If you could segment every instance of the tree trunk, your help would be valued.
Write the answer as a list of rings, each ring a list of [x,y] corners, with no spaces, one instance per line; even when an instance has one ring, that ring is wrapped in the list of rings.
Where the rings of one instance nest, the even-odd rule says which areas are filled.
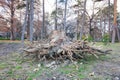
[[[84,9],[83,13],[82,26],[80,32],[80,40],[81,40],[83,35],[85,23],[85,17],[86,5],[87,0],[85,0],[84,3]]]
[[[56,1],[56,8],[55,19],[55,30],[57,30],[57,11],[58,13],[57,6],[57,0]]]
[[[89,22],[89,33],[92,38],[92,30],[93,32],[92,25],[92,17]]]
[[[33,28],[34,20],[33,22],[34,14],[34,0],[31,0],[30,5],[30,42],[34,41],[33,40]]]
[[[69,0],[65,0],[65,5],[64,16],[64,30],[66,34],[66,18],[67,6],[67,1]]]
[[[14,19],[13,21],[14,17],[14,11],[15,13],[14,8],[14,1],[11,1],[10,10],[11,8],[11,26],[10,24],[11,32],[11,40],[15,40],[14,31]]]
[[[110,27],[110,0],[108,0],[109,11],[108,14],[109,23],[108,28],[109,35],[109,39],[111,39]]]
[[[106,19],[105,21],[106,18],[104,16],[104,24],[103,31],[103,35],[105,35],[106,27]]]
[[[113,28],[112,39],[112,43],[116,43],[115,42],[116,37],[118,37],[119,42],[120,42],[120,38],[119,31],[117,25],[117,0],[114,0],[114,17]],[[118,36],[116,36],[116,35],[117,35]]]
[[[28,17],[27,19],[28,15],[28,8],[29,10],[28,4],[28,0],[26,2],[26,11],[24,21],[22,29],[21,41],[24,46],[24,40],[25,30],[27,23],[27,21]]]
[[[44,0],[42,0],[43,2],[43,15],[42,22],[43,20],[42,24],[41,35],[41,39],[45,38],[45,11]]]
[[[28,17],[27,22],[27,29],[26,27],[27,31],[27,40],[31,39],[30,38],[30,0],[28,0],[28,14],[26,15],[28,15],[27,19]]]
[[[77,19],[77,24],[75,34],[76,32],[75,37],[75,39],[78,40],[79,32],[79,28],[80,20],[79,22],[80,17],[79,19],[80,14],[79,16],[79,12],[78,10]]]
[[[102,27],[103,25],[102,24],[103,18],[102,14],[103,16],[102,11],[100,11],[101,16],[100,17],[100,24],[101,36],[103,36],[103,32],[102,29],[103,31]]]
[[[88,19],[90,19],[89,24],[89,33],[91,37],[93,37],[92,30],[93,32],[92,25],[92,21],[94,17],[94,10],[95,2],[93,2],[93,6],[92,17]]]
[[[112,43],[115,43],[116,31],[115,29],[116,25],[113,25],[112,37]]]

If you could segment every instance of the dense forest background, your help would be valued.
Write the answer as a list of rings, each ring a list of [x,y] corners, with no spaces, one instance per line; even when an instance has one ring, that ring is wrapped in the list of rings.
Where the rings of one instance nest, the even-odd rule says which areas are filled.
[[[20,40],[24,41],[24,39],[31,41],[36,40],[40,40],[46,38],[48,38],[49,34],[54,30],[64,31],[68,37],[72,40],[80,39],[86,39],[90,41],[106,41],[114,43],[116,41],[120,41],[120,18],[120,13],[118,12],[117,11],[117,0],[114,0],[114,3],[111,2],[111,0],[92,0],[92,5],[88,11],[88,5],[86,4],[88,0],[74,0],[76,1],[70,0],[56,0],[54,4],[54,8],[52,12],[50,13],[44,10],[48,8],[45,5],[45,0],[0,0],[0,39]]]

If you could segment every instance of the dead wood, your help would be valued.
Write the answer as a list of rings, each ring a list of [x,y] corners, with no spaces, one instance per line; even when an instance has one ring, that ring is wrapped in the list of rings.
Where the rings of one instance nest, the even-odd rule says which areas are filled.
[[[70,59],[71,61],[75,59],[85,58],[86,55],[92,55],[96,57],[96,58],[100,58],[97,56],[100,54],[105,54],[110,52],[111,50],[102,51],[102,50],[95,48],[92,47],[88,45],[88,42],[84,41],[77,40],[75,41],[69,41],[67,37],[65,36],[64,36],[63,31],[61,35],[59,31],[59,36],[56,35],[57,33],[56,31],[55,34],[56,32],[55,36],[52,35],[52,38],[49,38],[52,40],[46,40],[46,43],[45,40],[43,44],[43,42],[38,42],[34,43],[31,45],[30,46],[30,47],[24,50],[26,53],[33,54],[37,55],[37,58],[42,59],[43,59],[43,57],[47,59],[51,58],[52,59]]]

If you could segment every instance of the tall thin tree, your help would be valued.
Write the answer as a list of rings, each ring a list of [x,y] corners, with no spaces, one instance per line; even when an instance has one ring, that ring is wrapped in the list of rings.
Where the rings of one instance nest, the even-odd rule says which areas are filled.
[[[14,40],[15,39],[14,30],[14,24],[13,26],[14,22],[14,19],[13,21],[14,17],[14,12],[15,14],[14,7],[14,0],[12,0],[11,3],[10,7],[11,9],[11,28],[10,26],[11,30],[11,40]]]
[[[113,26],[112,39],[112,43],[116,43],[115,42],[116,37],[118,37],[119,42],[120,42],[120,38],[119,31],[117,25],[117,0],[114,0],[114,15]],[[117,35],[118,36],[116,36],[116,35]]]
[[[85,23],[85,16],[86,8],[86,4],[87,0],[85,0],[84,3],[84,8],[83,13],[82,26],[80,32],[80,38],[81,40],[83,35]]]
[[[64,30],[66,33],[66,16],[67,8],[67,4],[68,0],[65,0],[65,4],[64,15]]]
[[[45,0],[42,0],[42,7],[43,11],[42,24],[41,35],[41,39],[45,38]]]
[[[56,1],[56,5],[55,16],[55,30],[57,30],[57,14],[58,10],[56,9],[58,9],[57,4],[57,0]]]
[[[110,0],[108,0],[109,12],[108,13],[109,23],[108,27],[109,37],[109,39],[111,35],[110,34]]]
[[[33,21],[34,15],[34,0],[31,0],[30,3],[30,40],[32,43],[33,39],[33,29],[34,19]]]
[[[29,4],[28,6],[28,0],[26,2],[26,9],[24,21],[23,25],[22,30],[21,40],[23,45],[24,45],[24,41],[25,31],[27,23],[27,18],[28,20],[27,16],[28,18],[28,10],[29,6],[28,8]]]

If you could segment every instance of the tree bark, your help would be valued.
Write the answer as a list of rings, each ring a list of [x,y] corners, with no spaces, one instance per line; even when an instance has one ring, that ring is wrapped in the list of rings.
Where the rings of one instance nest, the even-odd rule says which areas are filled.
[[[80,40],[81,40],[83,35],[85,23],[85,16],[86,8],[86,4],[87,0],[85,0],[84,3],[84,9],[83,13],[82,26],[80,32]]]
[[[106,27],[106,18],[104,16],[104,24],[103,31],[103,35],[105,35]]]
[[[64,31],[66,34],[66,18],[67,6],[67,1],[69,0],[65,0],[65,5],[64,16]]]
[[[33,40],[33,28],[34,20],[33,22],[34,14],[34,0],[31,0],[30,5],[30,42],[34,41]]]
[[[42,24],[41,35],[41,39],[45,38],[45,8],[44,4],[45,4],[44,0],[42,0],[43,2],[43,7],[42,5],[43,9],[43,15],[42,22],[43,20]]]
[[[93,31],[92,27],[92,23],[94,16],[94,10],[95,2],[93,2],[93,6],[92,17],[88,19],[90,19],[89,22],[89,33],[92,38],[93,36],[92,31]]]
[[[24,42],[25,30],[27,23],[27,21],[28,17],[27,19],[28,15],[28,8],[29,10],[28,4],[28,0],[26,2],[26,11],[24,21],[22,29],[21,41],[24,46]]]
[[[78,10],[77,17],[77,24],[75,34],[76,32],[75,39],[78,40],[79,32],[79,26],[80,22],[79,18],[80,20],[79,15],[80,17],[79,12]]]
[[[110,0],[108,0],[109,11],[108,14],[109,23],[108,28],[109,35],[109,39],[111,39],[110,27]]]
[[[28,0],[28,14],[26,15],[28,15],[27,19],[28,17],[27,22],[27,29],[26,27],[27,31],[27,40],[31,39],[30,38],[30,2],[32,1]]]
[[[91,23],[92,25],[92,19],[94,18],[90,18],[89,25],[89,33],[91,37],[92,35],[92,31],[93,31],[92,27]]]
[[[117,0],[114,0],[114,15],[113,28],[112,39],[112,43],[116,43],[115,42],[116,37],[118,37],[119,43],[120,41],[120,36],[119,31],[117,25]],[[116,36],[116,35],[117,35],[118,36]]]
[[[56,8],[55,19],[55,30],[57,30],[57,11],[58,13],[57,6],[57,0],[56,1]]]
[[[10,7],[11,11],[11,22],[10,20],[11,24],[10,26],[11,30],[10,28],[11,32],[11,40],[15,40],[14,31],[14,19],[13,21],[14,17],[14,11],[15,13],[14,6],[14,1],[12,0],[11,3]]]

